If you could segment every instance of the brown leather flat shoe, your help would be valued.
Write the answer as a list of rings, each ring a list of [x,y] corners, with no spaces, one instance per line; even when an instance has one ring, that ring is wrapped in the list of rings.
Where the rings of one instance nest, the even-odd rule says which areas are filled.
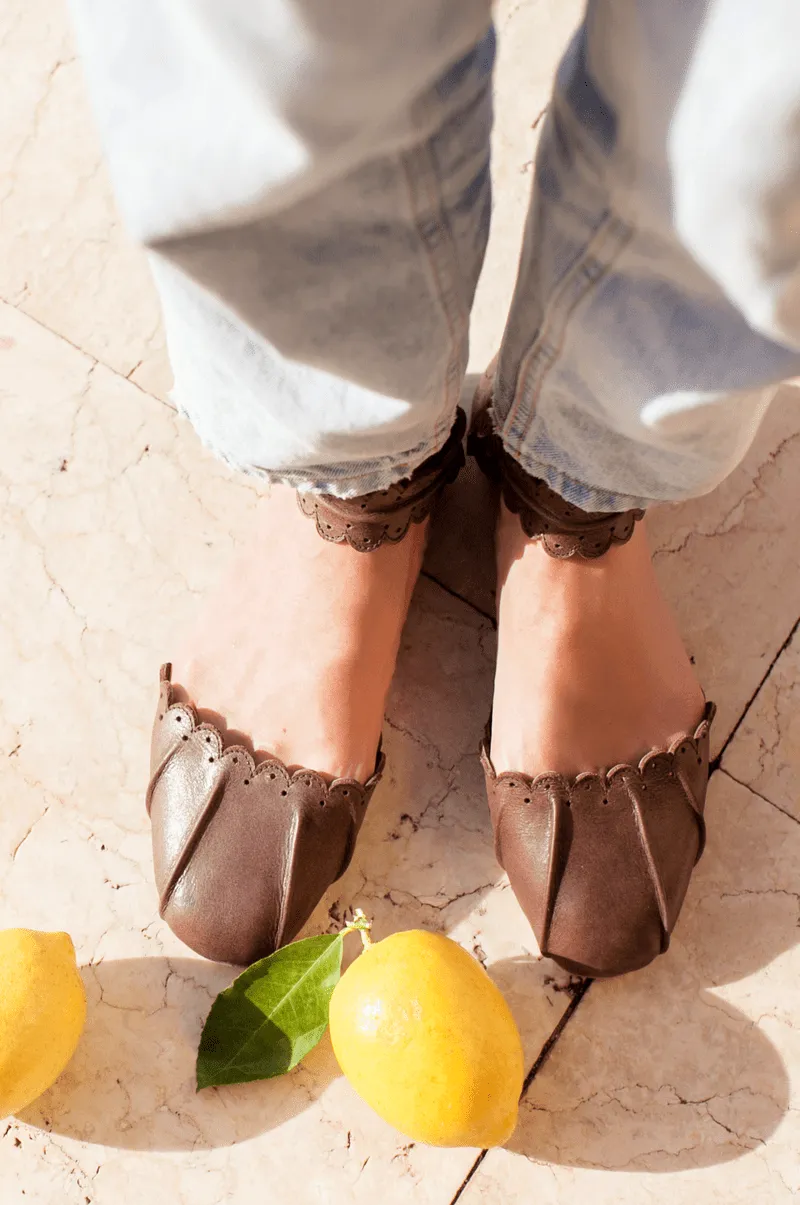
[[[489,753],[489,732],[481,749],[497,857],[535,933],[541,952],[574,974],[592,977],[619,975],[643,967],[667,949],[695,865],[703,851],[705,840],[704,810],[709,758],[709,729],[716,708],[710,702],[694,734],[677,740],[667,749],[653,749],[635,765],[617,765],[603,774],[585,773],[573,779],[549,772],[532,777],[512,771],[496,775]]]
[[[197,952],[214,960],[246,965],[294,939],[330,885],[343,874],[350,861],[364,814],[384,768],[384,756],[378,748],[374,773],[365,784],[352,779],[328,780],[317,771],[302,769],[291,772],[274,757],[257,764],[244,747],[224,748],[223,736],[213,725],[200,722],[194,707],[176,700],[169,664],[162,667],[159,703],[152,737],[151,776],[146,805],[151,818],[155,876],[162,914],[176,935]],[[447,443],[408,478],[387,490],[344,501],[328,495],[297,494],[301,510],[314,519],[322,538],[365,552],[402,539],[412,525],[427,518],[443,488],[454,480],[464,462],[465,414],[460,410]]]
[[[385,759],[379,748],[374,773],[364,785],[350,778],[329,782],[317,772],[303,769],[291,772],[275,757],[256,764],[249,751],[240,746],[224,748],[222,736],[213,725],[200,722],[194,707],[175,701],[170,664],[162,666],[159,703],[153,731],[150,781],[146,802],[152,825],[154,867],[162,917],[187,945],[209,959],[243,965],[267,955],[294,938],[328,888],[348,867],[367,806],[383,771]]]
[[[583,773],[572,779],[556,773],[542,773],[532,777],[517,771],[497,775],[490,759],[490,729],[481,749],[497,856],[536,935],[541,952],[572,973],[590,977],[614,976],[641,968],[667,949],[694,867],[703,850],[705,839],[704,811],[709,761],[709,730],[716,708],[709,702],[695,731],[678,739],[668,749],[652,749],[635,765],[615,765],[604,773]],[[491,368],[481,381],[469,447],[486,474],[499,485],[506,507],[518,516],[528,538],[538,540],[551,557],[593,559],[630,539],[644,511],[633,510],[616,514],[584,512],[560,498],[542,481],[528,476],[506,451],[492,424]]]

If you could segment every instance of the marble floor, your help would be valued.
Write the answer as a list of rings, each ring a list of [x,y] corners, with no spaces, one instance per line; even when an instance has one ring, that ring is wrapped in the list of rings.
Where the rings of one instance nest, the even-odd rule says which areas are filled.
[[[467,473],[443,510],[409,620],[385,725],[391,771],[369,814],[354,863],[318,909],[310,929],[332,928],[354,904],[372,914],[378,934],[420,925],[449,932],[485,964],[510,1001],[523,1035],[529,1072],[519,1128],[505,1150],[440,1150],[405,1142],[361,1104],[340,1075],[325,1041],[296,1072],[281,1080],[194,1094],[193,1059],[202,1019],[231,971],[195,958],[158,920],[143,798],[157,667],[243,532],[259,491],[212,461],[165,401],[170,382],[157,308],[141,254],[126,242],[111,201],[64,13],[55,0],[7,0],[0,8],[0,181],[0,924],[67,929],[75,940],[89,1001],[89,1023],[76,1057],[56,1086],[22,1116],[0,1124],[0,1199],[4,1205],[140,1205],[164,1201],[208,1205],[258,1199],[291,1204],[505,1205],[526,1202],[783,1204],[800,1197],[800,686],[800,547],[800,413],[797,387],[785,386],[742,466],[712,496],[653,514],[657,566],[708,694],[719,703],[709,807],[710,838],[668,956],[637,975],[584,988],[541,957],[493,856],[476,750],[490,695],[494,638],[488,528],[479,480]],[[480,368],[495,346],[513,279],[536,132],[555,62],[578,16],[577,0],[503,0],[497,11],[500,40],[494,234],[475,309],[474,366]]]

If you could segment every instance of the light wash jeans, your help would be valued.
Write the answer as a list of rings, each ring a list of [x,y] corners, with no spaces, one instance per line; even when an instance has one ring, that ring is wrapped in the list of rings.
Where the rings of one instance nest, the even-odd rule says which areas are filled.
[[[207,443],[233,465],[272,479],[350,497],[384,487],[403,477],[442,445],[451,426],[466,367],[469,315],[491,220],[489,153],[494,34],[485,0],[71,0],[118,199],[131,231],[151,250],[180,404]],[[507,449],[531,473],[586,510],[616,510],[711,490],[742,458],[778,382],[800,372],[800,4],[793,0],[593,0],[561,63],[540,145],[519,273],[501,352],[494,408]]]

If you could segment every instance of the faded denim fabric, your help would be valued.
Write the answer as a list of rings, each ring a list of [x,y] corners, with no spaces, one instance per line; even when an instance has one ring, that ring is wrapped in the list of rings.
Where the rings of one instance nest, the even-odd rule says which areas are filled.
[[[486,246],[490,214],[489,148],[494,37],[487,0],[337,0],[114,0],[71,0],[118,200],[131,230],[149,249],[164,312],[177,401],[207,443],[235,467],[298,486],[352,496],[387,487],[440,448],[450,430],[467,362],[469,314]],[[742,458],[778,382],[800,372],[800,15],[797,0],[593,0],[561,63],[539,149],[519,274],[501,352],[495,408],[507,449],[528,469],[584,509],[613,510],[699,494],[713,488]]]

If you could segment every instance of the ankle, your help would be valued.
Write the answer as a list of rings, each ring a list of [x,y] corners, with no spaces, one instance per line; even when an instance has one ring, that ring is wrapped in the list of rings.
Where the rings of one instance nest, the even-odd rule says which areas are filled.
[[[654,746],[662,746],[696,726],[703,713],[704,699],[673,617],[659,589],[643,525],[638,523],[630,540],[594,560],[552,558],[539,542],[527,540],[515,516],[503,509],[498,530],[499,632],[492,753],[497,770],[552,771],[571,774],[636,760]]]

